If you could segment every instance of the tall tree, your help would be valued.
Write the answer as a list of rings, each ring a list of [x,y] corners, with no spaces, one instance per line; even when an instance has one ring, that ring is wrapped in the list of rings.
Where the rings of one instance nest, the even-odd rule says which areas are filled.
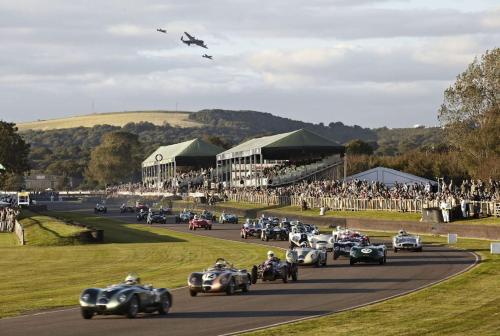
[[[485,178],[489,177],[500,178],[500,103],[499,99],[500,85],[500,48],[496,48],[491,51],[487,51],[480,60],[476,59],[468,67],[465,71],[458,76],[455,83],[444,92],[444,101],[439,110],[439,120],[444,129],[448,142],[460,151],[466,162],[472,176],[480,178]]]
[[[128,182],[139,176],[141,159],[140,144],[137,135],[126,132],[112,132],[106,134],[102,137],[101,144],[94,148],[92,152],[89,164],[86,173],[86,177],[101,186]]]
[[[30,147],[18,133],[18,130],[14,123],[11,123],[0,121],[0,164],[2,164],[4,168],[0,173],[0,186],[5,187],[6,180],[11,180],[13,176],[20,176],[30,168],[28,158]]]
[[[369,155],[373,154],[374,150],[372,146],[369,144],[359,139],[354,139],[356,140],[352,140],[346,144],[346,150],[347,154],[353,155],[359,155],[364,154]]]

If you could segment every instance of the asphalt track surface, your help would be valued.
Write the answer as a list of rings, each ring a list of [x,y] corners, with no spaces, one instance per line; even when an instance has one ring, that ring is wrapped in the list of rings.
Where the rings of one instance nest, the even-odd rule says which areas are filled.
[[[202,294],[191,298],[186,288],[173,289],[173,307],[166,317],[144,314],[135,319],[129,319],[119,316],[98,316],[89,321],[82,318],[78,307],[49,311],[10,318],[0,319],[0,335],[30,335],[45,336],[78,335],[224,335],[327,314],[364,305],[407,293],[440,281],[465,270],[476,262],[476,256],[465,251],[450,249],[440,246],[424,246],[424,252],[400,252],[396,254],[389,252],[386,265],[357,264],[351,267],[345,257],[334,261],[330,253],[328,259],[328,266],[324,268],[301,267],[299,271],[299,281],[284,284],[280,281],[252,284],[249,294],[238,292],[233,297],[222,294]],[[262,242],[257,239],[240,239],[239,234],[239,225],[229,224],[215,224],[211,231],[201,230],[189,231],[186,224],[170,224],[157,226],[179,231],[219,238],[286,248],[288,242]],[[108,205],[108,214],[102,215],[135,223],[135,215],[119,214],[117,206]],[[87,213],[92,212],[88,205],[57,205],[51,209]],[[411,309],[410,301],[407,309]]]

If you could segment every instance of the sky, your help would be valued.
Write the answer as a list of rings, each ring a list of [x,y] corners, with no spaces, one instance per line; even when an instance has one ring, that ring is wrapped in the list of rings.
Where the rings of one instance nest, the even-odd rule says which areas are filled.
[[[468,65],[487,50],[500,46],[500,4],[495,0],[393,0],[184,0],[135,0],[0,0],[0,119],[17,122],[103,112],[143,110],[172,110],[195,111],[208,108],[263,111],[284,117],[317,123],[341,122],[369,127],[410,127],[416,124],[437,125],[437,110],[443,99],[443,92]],[[205,41],[209,49],[184,45],[179,39],[185,31]],[[213,61],[200,57],[205,53],[213,56]],[[166,28],[167,34],[157,33],[156,28]]]

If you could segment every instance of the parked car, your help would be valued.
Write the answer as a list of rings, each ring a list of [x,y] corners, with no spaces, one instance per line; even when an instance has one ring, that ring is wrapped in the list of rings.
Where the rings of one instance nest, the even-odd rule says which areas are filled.
[[[169,311],[172,305],[172,296],[168,289],[164,288],[155,288],[151,285],[141,285],[139,277],[130,274],[123,283],[103,288],[87,288],[81,294],[79,300],[83,319],[90,319],[96,315],[124,315],[130,318],[136,317],[138,313],[144,312],[149,313],[157,312],[161,315],[166,315]]]

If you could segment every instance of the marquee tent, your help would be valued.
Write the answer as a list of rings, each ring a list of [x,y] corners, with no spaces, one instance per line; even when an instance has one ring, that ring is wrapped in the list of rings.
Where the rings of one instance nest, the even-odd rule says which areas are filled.
[[[348,177],[347,176],[346,180],[352,180],[354,179],[370,181],[377,181],[383,183],[391,188],[397,181],[397,183],[412,184],[410,183],[424,184],[429,183],[432,185],[436,185],[438,182],[431,180],[407,173],[388,168],[382,167],[377,167]]]

